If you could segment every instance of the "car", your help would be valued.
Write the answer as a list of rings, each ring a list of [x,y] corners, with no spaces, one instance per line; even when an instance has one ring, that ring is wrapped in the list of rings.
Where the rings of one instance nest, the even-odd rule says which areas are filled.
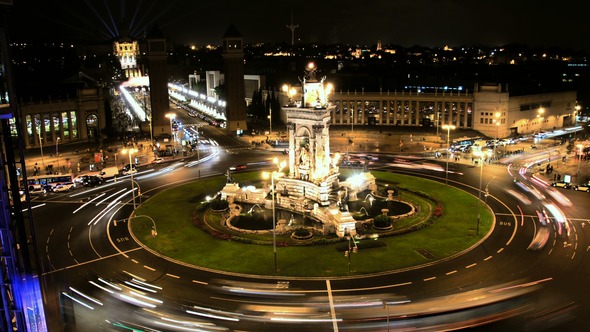
[[[561,181],[557,181],[550,184],[552,185],[550,186],[562,188],[569,189],[571,188],[571,184],[567,182]]]
[[[590,183],[586,183],[584,184],[575,185],[574,184],[573,189],[579,191],[590,192]]]
[[[52,192],[54,189],[56,185],[52,184],[47,184],[42,186],[45,190],[47,192]]]
[[[246,165],[240,164],[232,166],[229,169],[233,171],[236,170],[241,170],[246,168]]]
[[[82,181],[83,185],[88,187],[93,186],[95,186],[103,183],[103,179],[98,176],[89,176]]]
[[[123,166],[121,170],[123,173],[123,175],[125,171],[126,172],[131,168],[135,168],[133,169],[137,168],[137,164],[133,163],[135,164],[127,164],[124,166]]]
[[[89,173],[81,174],[77,175],[73,180],[75,184],[83,184],[84,180],[91,176],[99,176],[99,172],[91,172],[93,173]]]
[[[156,157],[152,162],[154,164],[159,164],[164,162],[164,159],[160,157]]]
[[[125,170],[121,173],[124,175],[131,175],[137,173],[137,169],[136,168],[132,168],[128,170]]]
[[[41,186],[30,186],[29,189],[29,195],[33,196],[34,195],[45,195],[47,192],[45,188]]]
[[[68,192],[72,189],[71,188],[75,187],[75,184],[72,182],[65,182],[67,183],[63,183],[59,184],[53,188],[53,192]]]

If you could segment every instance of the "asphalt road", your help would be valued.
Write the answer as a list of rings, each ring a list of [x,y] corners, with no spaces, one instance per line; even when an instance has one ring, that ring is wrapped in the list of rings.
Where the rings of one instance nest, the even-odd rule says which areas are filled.
[[[562,190],[573,205],[562,207],[568,218],[569,235],[563,228],[560,234],[555,222],[550,222],[551,232],[545,248],[540,251],[526,250],[541,225],[537,213],[550,198],[538,200],[532,193],[524,193],[531,203],[527,204],[515,198],[507,189],[523,192],[513,179],[544,189],[534,181],[530,173],[519,174],[519,168],[506,165],[485,165],[483,170],[467,162],[449,164],[448,183],[477,196],[480,182],[490,190],[485,202],[495,211],[496,223],[492,232],[477,246],[463,254],[444,261],[417,268],[357,278],[315,278],[259,277],[228,275],[191,267],[159,257],[136,243],[128,232],[125,219],[132,213],[132,202],[130,192],[130,178],[121,178],[93,189],[77,189],[72,193],[48,194],[32,200],[36,236],[44,273],[40,276],[44,289],[51,330],[82,331],[115,329],[112,322],[134,328],[158,327],[163,330],[183,330],[171,327],[173,319],[200,323],[203,330],[222,329],[256,331],[270,330],[299,331],[303,329],[328,330],[368,330],[434,326],[452,321],[478,326],[477,317],[499,321],[480,328],[492,330],[542,330],[556,327],[568,331],[588,323],[584,313],[590,306],[587,299],[588,251],[590,244],[586,193]],[[247,142],[237,140],[212,127],[203,128],[204,135],[220,145],[203,153],[201,163],[194,163],[195,157],[140,168],[135,178],[146,198],[169,186],[211,175],[221,174],[238,160],[243,164],[266,160],[277,152],[252,150]],[[410,300],[418,311],[429,307],[468,302],[467,298],[452,296],[499,285],[503,288],[484,294],[493,302],[462,311],[463,316],[431,315],[420,319],[402,320],[395,311],[409,308],[399,304]],[[400,156],[383,154],[369,168],[387,169],[445,181],[444,161],[421,156],[405,159],[412,169],[391,165],[399,162]],[[529,283],[540,284],[540,290],[497,304],[490,295],[533,287]],[[141,293],[143,297],[110,293],[102,289],[115,290],[115,286]],[[91,302],[80,293],[98,300],[102,305]],[[71,298],[92,304],[92,310]],[[109,280],[117,285],[108,285],[100,280]],[[289,313],[278,318],[277,312]]]

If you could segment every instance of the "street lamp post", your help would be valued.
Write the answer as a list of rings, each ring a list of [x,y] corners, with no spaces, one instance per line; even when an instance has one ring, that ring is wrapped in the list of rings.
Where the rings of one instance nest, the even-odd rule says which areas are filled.
[[[580,109],[582,108],[576,101],[576,105],[574,113],[574,142],[576,139],[576,132],[578,131],[575,127],[579,126],[578,125],[578,114],[580,113]]]
[[[43,150],[43,146],[41,134],[40,130],[39,129],[38,133],[40,149],[41,156],[42,162],[42,166],[44,166],[44,161]]]
[[[348,248],[346,252],[346,256],[348,257],[348,274],[350,274],[351,270],[351,252],[352,248],[351,243],[351,238],[350,234],[347,236],[348,240]],[[345,234],[349,231],[347,230],[349,229],[345,228]]]
[[[489,192],[488,187],[489,185],[495,177],[495,175],[493,178],[488,181],[485,187],[484,201],[484,205],[487,205],[487,197],[489,196]]]
[[[269,121],[269,135],[272,135],[272,107],[269,107],[269,113],[268,117]]]
[[[437,109],[436,118],[436,141],[438,144],[439,140],[439,112]]]
[[[134,148],[129,148],[131,149],[123,149],[122,152],[124,154],[128,154],[129,158],[129,171],[131,174],[131,186],[133,198],[133,207],[135,210],[136,206],[135,190],[134,183],[134,178],[132,169],[134,169],[132,161],[132,154],[136,153],[139,151],[138,150]]]
[[[482,188],[483,168],[484,158],[487,154],[483,152],[479,152],[480,161],[480,177],[478,193],[478,197],[477,216],[477,222],[476,235],[479,235],[479,231],[481,216],[481,196]]]
[[[199,127],[197,127],[197,131],[196,133],[197,141],[196,139],[197,143],[197,161],[200,161],[200,142],[199,131]]]
[[[60,138],[59,136],[56,140],[56,149],[57,165],[57,169],[59,173],[59,144]]]
[[[495,114],[495,118],[493,122],[495,123],[496,127],[496,132],[494,144],[494,151],[493,149],[494,156],[493,154],[494,159],[497,158],[497,148],[499,136],[499,132],[500,120],[501,113],[500,112],[496,112]]]
[[[150,139],[150,146],[154,145],[153,144],[153,138],[152,117],[151,106],[150,109],[149,121]],[[143,92],[143,100],[144,112],[146,115],[147,118],[147,104],[146,100],[147,92],[146,90],[142,90]]]
[[[585,145],[579,144],[575,145],[578,149],[578,163],[576,175],[576,180],[580,185],[581,181],[578,180],[580,173],[580,165],[582,161],[582,154],[584,146]]]
[[[456,127],[453,125],[445,125],[441,127],[446,130],[447,130],[447,144],[446,163],[445,180],[445,184],[448,185],[448,166],[450,155],[450,130],[453,129],[453,131]]]
[[[169,118],[171,134],[171,138],[173,141],[173,148],[176,152],[176,138],[173,129],[172,122],[176,115],[175,113],[168,113],[165,115],[168,119]]]
[[[151,237],[155,237],[157,234],[157,229],[155,221],[153,218],[147,215],[136,215],[138,216],[133,216],[128,219],[131,220],[129,219],[140,218],[147,218],[152,222]]]
[[[263,173],[263,177],[271,176],[272,209],[273,229],[273,244],[274,266],[274,272],[277,273],[277,260],[276,237],[276,219],[275,196],[275,186],[274,181],[275,177],[280,177],[282,169],[286,166],[286,162],[284,161],[279,162],[278,158],[274,158],[273,163],[277,165],[278,169],[270,173],[266,172]]]
[[[543,116],[545,109],[542,107],[541,106],[538,110],[537,118],[539,119],[539,133],[542,130]]]

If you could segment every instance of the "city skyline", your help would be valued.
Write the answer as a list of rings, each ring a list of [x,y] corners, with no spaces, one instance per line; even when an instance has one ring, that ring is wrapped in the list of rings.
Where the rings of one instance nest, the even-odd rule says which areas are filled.
[[[374,1],[362,6],[352,1],[324,1],[306,7],[305,3],[280,3],[263,0],[252,3],[237,1],[202,1],[197,3],[184,1],[155,1],[147,3],[140,1],[89,1],[69,3],[59,3],[36,0],[16,0],[10,16],[10,33],[13,40],[72,38],[83,40],[104,40],[117,39],[128,32],[131,37],[140,38],[147,27],[156,25],[172,43],[203,45],[210,44],[219,45],[227,28],[233,23],[248,43],[290,43],[292,35],[289,25],[295,26],[294,37],[296,43],[339,43],[372,46],[378,42],[409,47],[417,45],[426,47],[459,46],[501,46],[512,44],[546,48],[555,47],[575,50],[590,51],[590,44],[585,36],[590,33],[590,28],[583,19],[583,13],[572,6],[543,6],[543,2],[526,0],[515,3],[505,0],[470,2],[456,0]]]

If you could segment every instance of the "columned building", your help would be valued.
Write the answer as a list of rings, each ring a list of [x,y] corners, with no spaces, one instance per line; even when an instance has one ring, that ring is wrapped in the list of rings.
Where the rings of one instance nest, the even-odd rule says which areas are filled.
[[[140,70],[138,66],[138,59],[140,52],[139,43],[135,40],[131,40],[127,38],[123,38],[119,41],[115,41],[113,44],[113,52],[119,60],[121,64],[121,69],[123,70],[125,77],[131,78],[134,77],[141,77],[142,75]]]
[[[418,126],[431,126],[452,124],[460,128],[470,128],[472,124],[473,95],[468,93],[448,92],[421,93],[404,91],[384,92],[337,92],[329,97],[336,107],[332,113],[333,124],[340,125]]]
[[[548,93],[524,95],[511,95],[506,86],[497,85],[476,85],[473,91],[436,91],[427,93],[414,91],[372,92],[359,91],[336,92],[329,95],[330,103],[335,106],[331,110],[331,125],[349,125],[353,131],[355,125],[381,126],[386,127],[409,126],[440,127],[444,125],[453,125],[459,128],[476,130],[489,137],[501,138],[519,134],[527,134],[574,125],[577,91],[564,91]],[[302,97],[298,95],[289,95],[284,90],[281,95],[281,104],[286,105]],[[281,119],[286,122],[286,114],[282,110]]]
[[[101,131],[106,127],[105,104],[103,86],[98,85],[94,87],[79,88],[76,96],[57,100],[19,101],[21,119],[20,124],[25,148],[55,145],[59,138],[59,144],[71,142],[91,140],[99,141],[101,137]],[[12,130],[16,130],[13,125]]]

